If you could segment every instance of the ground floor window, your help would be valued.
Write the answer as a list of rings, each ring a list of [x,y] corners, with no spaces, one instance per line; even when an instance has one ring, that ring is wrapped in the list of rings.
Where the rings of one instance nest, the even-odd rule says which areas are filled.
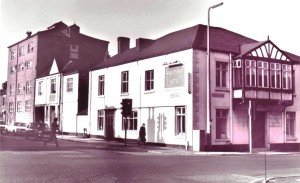
[[[184,106],[179,106],[181,107],[177,107],[175,108],[176,116],[176,135],[184,134],[185,132],[185,128],[186,114],[186,110]]]
[[[294,137],[295,135],[295,112],[286,112],[286,136],[289,137]]]
[[[127,130],[137,130],[138,119],[138,115],[137,111],[132,111],[131,116],[130,116],[126,119],[128,119],[127,123],[128,121],[127,126]],[[123,118],[122,129],[123,130],[125,130],[126,118]]]
[[[228,110],[226,109],[216,109],[216,138],[218,139],[222,139],[227,138],[227,124],[228,114]]]
[[[98,110],[98,116],[97,129],[99,130],[103,130],[104,128],[104,119],[105,115],[104,110]]]

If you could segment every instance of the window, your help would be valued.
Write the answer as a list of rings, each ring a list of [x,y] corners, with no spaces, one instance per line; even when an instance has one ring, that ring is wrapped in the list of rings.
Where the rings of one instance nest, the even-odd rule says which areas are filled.
[[[27,83],[26,81],[26,93],[32,93],[32,81],[28,81]]]
[[[268,66],[268,62],[259,61],[257,62],[258,78],[258,87],[267,88],[269,87],[269,79]]]
[[[224,62],[216,62],[216,86],[219,87],[227,87],[227,76],[228,68],[228,64]]]
[[[39,81],[38,84],[38,95],[40,96],[44,93],[42,92],[43,90],[43,81]]]
[[[33,42],[30,42],[28,45],[28,53],[33,52],[34,48],[33,46]]]
[[[176,112],[176,135],[184,134],[185,132],[185,127],[186,115],[185,117],[186,112],[185,107],[177,107],[175,108]]]
[[[251,87],[255,87],[256,85],[256,62],[253,60],[245,60],[245,68],[246,82],[246,86]]]
[[[145,91],[153,90],[154,88],[154,70],[149,70],[145,71]]]
[[[271,88],[280,89],[281,87],[281,65],[278,63],[270,63],[270,73],[271,79],[270,77],[271,81]]]
[[[32,60],[28,60],[27,62],[26,60],[27,69],[30,68],[34,67],[33,66]]]
[[[11,68],[11,74],[15,73],[16,72],[16,68],[17,67],[13,66]]]
[[[23,87],[22,83],[18,83],[18,92],[19,96],[21,93],[22,95]]]
[[[11,59],[15,59],[16,57],[16,50],[12,50],[11,53]]]
[[[23,71],[25,67],[24,63],[20,63],[19,65],[19,69],[17,70],[22,71]]]
[[[17,111],[20,112],[22,111],[22,103],[23,102],[19,101],[17,103]]]
[[[105,77],[106,76],[103,75],[99,76],[98,81],[98,95],[101,96],[99,95],[104,95],[104,89]]]
[[[282,88],[285,89],[292,89],[292,69],[291,65],[289,65],[283,64],[282,67]]]
[[[9,112],[13,112],[14,110],[14,106],[13,102],[9,102]]]
[[[218,139],[222,139],[227,138],[227,122],[228,110],[226,109],[217,109],[216,112],[216,138]]]
[[[96,129],[100,130],[103,130],[104,128],[104,118],[105,120],[104,110],[98,110],[98,126],[97,124],[98,128]]]
[[[32,101],[28,100],[27,99],[25,106],[25,110],[27,111],[31,111],[32,105]]]
[[[12,83],[9,88],[10,92],[10,95],[14,95],[14,89],[15,91],[14,86]]]
[[[72,92],[73,90],[73,78],[68,78],[67,81],[67,92]]]
[[[56,92],[56,79],[54,78],[55,79],[51,79],[51,94],[57,93]]]
[[[126,119],[128,119],[127,123],[128,121],[127,126],[127,130],[132,130],[130,131],[137,130],[138,118],[138,116],[137,111],[132,111],[131,116],[130,116]],[[123,130],[125,130],[125,126],[126,118],[123,118],[122,129]]]
[[[25,53],[25,48],[26,47],[22,46],[18,49],[20,49],[19,52],[19,56],[23,56]]]
[[[295,135],[295,112],[286,112],[286,136],[289,137],[294,137]]]
[[[128,93],[129,78],[128,71],[125,71],[121,73],[121,93]]]

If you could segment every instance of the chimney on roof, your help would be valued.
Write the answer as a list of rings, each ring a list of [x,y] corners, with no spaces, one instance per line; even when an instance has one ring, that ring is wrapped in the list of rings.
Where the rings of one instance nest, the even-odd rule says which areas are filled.
[[[68,31],[70,36],[78,35],[80,32],[80,27],[78,26],[74,23],[75,24],[71,25],[68,29],[70,30]]]
[[[29,37],[33,34],[32,33],[31,31],[27,31],[26,33],[28,38]]]
[[[146,47],[152,43],[153,41],[154,40],[143,38],[139,38],[137,39],[136,40],[136,46],[138,49],[139,50],[140,50]]]
[[[124,37],[119,37],[117,38],[118,46],[118,53],[120,53],[130,48],[130,38]]]

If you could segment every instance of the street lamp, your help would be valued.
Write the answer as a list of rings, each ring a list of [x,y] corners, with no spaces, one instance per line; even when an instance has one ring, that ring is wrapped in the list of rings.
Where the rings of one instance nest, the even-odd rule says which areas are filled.
[[[210,10],[218,7],[224,4],[223,3],[223,2],[220,3],[213,6],[209,7],[208,12],[208,17],[207,34],[207,129],[206,129],[208,134],[210,134],[210,122],[212,121],[211,116],[211,106],[210,89],[210,41],[209,36],[210,18]]]

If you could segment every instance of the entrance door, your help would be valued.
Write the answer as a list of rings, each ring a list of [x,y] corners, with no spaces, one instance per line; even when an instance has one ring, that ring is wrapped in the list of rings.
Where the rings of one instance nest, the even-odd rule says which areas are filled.
[[[256,110],[255,119],[252,120],[252,147],[255,148],[260,148],[265,147],[265,112],[257,111]]]
[[[106,139],[110,140],[114,139],[114,116],[115,110],[106,110],[105,115],[105,128],[106,126],[105,131],[105,135]]]

